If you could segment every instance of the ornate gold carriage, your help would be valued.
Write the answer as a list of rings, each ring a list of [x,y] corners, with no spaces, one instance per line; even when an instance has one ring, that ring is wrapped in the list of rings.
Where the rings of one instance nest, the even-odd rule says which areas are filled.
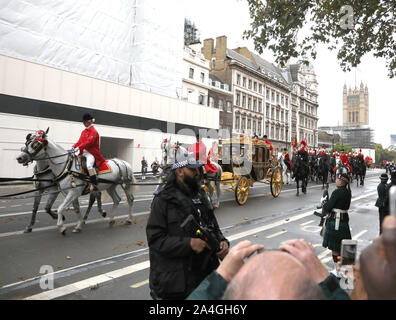
[[[282,189],[283,183],[283,174],[282,169],[278,164],[276,156],[272,154],[270,148],[264,141],[257,139],[253,139],[248,136],[245,136],[239,139],[231,139],[223,141],[219,149],[220,163],[223,170],[221,184],[229,186],[225,190],[234,193],[236,202],[240,205],[246,204],[249,193],[249,188],[256,182],[262,183],[270,185],[271,194],[275,197],[278,197]]]

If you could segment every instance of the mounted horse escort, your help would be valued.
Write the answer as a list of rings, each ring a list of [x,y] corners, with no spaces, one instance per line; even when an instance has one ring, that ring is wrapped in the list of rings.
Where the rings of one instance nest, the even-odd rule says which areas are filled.
[[[198,147],[195,143],[190,147],[191,153],[178,142],[172,145],[171,142],[171,138],[167,139],[164,139],[161,144],[162,156],[161,167],[162,171],[160,175],[161,182],[165,182],[170,171],[177,158],[186,153],[194,154],[194,158],[203,157],[205,165],[201,173],[202,179],[201,183],[208,195],[214,208],[219,208],[220,190],[222,168],[215,162],[210,160],[210,156],[206,157],[206,146],[202,147],[203,143],[198,141]],[[158,187],[154,193],[155,194],[159,193],[163,189],[164,185]],[[215,188],[213,188],[212,183],[214,183]]]
[[[28,163],[34,161],[49,160],[49,167],[55,176],[54,181],[58,186],[59,190],[65,195],[65,198],[58,208],[57,212],[58,218],[57,225],[61,233],[65,236],[66,228],[63,224],[62,213],[70,204],[75,203],[84,192],[88,183],[94,183],[92,175],[88,176],[81,172],[81,167],[75,154],[76,150],[75,148],[69,151],[63,149],[48,138],[48,128],[46,132],[40,130],[40,134],[27,142],[21,153],[17,158],[18,163],[26,165]],[[121,184],[125,193],[129,207],[129,214],[126,223],[131,225],[132,221],[132,214],[133,196],[131,193],[134,187],[130,185],[135,182],[131,166],[125,161],[117,159],[111,159],[107,161],[107,172],[102,174],[100,179],[96,179],[97,184],[96,187],[98,191],[106,190],[114,202],[110,212],[110,227],[114,224],[115,211],[121,200],[116,191],[117,184]],[[80,232],[84,221],[79,210],[77,213],[78,223],[72,232]],[[86,148],[83,143],[82,148]],[[98,194],[97,191],[92,194]],[[87,217],[88,210],[85,216]]]
[[[207,193],[211,201],[214,208],[218,208],[220,203],[220,181],[223,173],[222,169],[220,165],[214,161],[214,157],[213,148],[212,149],[211,156],[207,155],[206,151],[206,147],[198,134],[196,134],[196,143],[192,144],[188,150],[193,156],[196,160],[204,163],[202,175],[203,181],[202,180],[203,187]],[[215,182],[214,183],[216,191],[215,193],[211,182]]]

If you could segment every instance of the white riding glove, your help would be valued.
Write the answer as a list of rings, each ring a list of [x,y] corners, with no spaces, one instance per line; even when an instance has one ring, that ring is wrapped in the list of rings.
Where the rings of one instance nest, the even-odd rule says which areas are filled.
[[[326,196],[321,198],[321,202],[322,204],[328,200],[328,197]]]
[[[77,148],[73,148],[73,152],[75,153],[79,153],[80,150],[78,146]]]

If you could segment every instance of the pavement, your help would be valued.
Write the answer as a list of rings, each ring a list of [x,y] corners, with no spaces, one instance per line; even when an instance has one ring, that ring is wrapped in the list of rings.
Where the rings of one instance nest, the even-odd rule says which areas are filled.
[[[77,220],[74,211],[66,211],[67,234],[63,236],[58,232],[55,221],[42,210],[47,199],[43,199],[33,232],[28,234],[22,233],[30,220],[32,199],[14,200],[0,200],[0,288],[0,299],[38,299],[85,300],[99,299],[110,300],[114,299],[129,300],[133,299],[146,300],[150,299],[148,282],[149,268],[148,250],[145,230],[154,186],[140,186],[135,189],[134,214],[134,223],[130,225],[123,225],[128,211],[124,198],[117,211],[115,226],[109,227],[107,218],[102,218],[94,207],[86,224],[81,233],[76,234],[71,231]],[[283,243],[291,239],[303,238],[313,244],[320,260],[330,271],[333,267],[331,252],[321,246],[322,240],[320,234],[319,219],[313,213],[322,195],[322,186],[309,182],[307,194],[296,197],[295,184],[284,185],[279,198],[273,198],[268,186],[257,183],[250,190],[249,199],[245,205],[240,206],[236,203],[234,194],[223,190],[220,207],[215,213],[221,228],[232,245],[244,239],[263,244],[267,248],[278,248]],[[352,184],[352,200],[350,212],[350,222],[352,237],[358,241],[358,252],[371,243],[372,239],[379,235],[378,211],[374,204],[377,197],[376,188],[379,182],[378,178],[384,170],[368,170],[364,187],[357,187],[356,183]],[[0,195],[22,190],[20,185],[16,188],[0,188]],[[103,195],[104,208],[108,211],[111,205],[109,198]],[[80,205],[86,209],[88,197],[80,197]],[[62,200],[61,195],[53,207],[56,208]],[[332,183],[329,190],[330,195],[336,185]]]

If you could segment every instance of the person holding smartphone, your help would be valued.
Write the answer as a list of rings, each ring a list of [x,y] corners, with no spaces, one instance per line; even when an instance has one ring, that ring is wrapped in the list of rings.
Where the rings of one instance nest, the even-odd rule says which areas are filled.
[[[333,191],[329,200],[323,204],[323,212],[327,213],[327,217],[325,225],[325,229],[322,246],[331,250],[335,267],[332,273],[338,276],[337,267],[337,263],[341,250],[341,241],[344,239],[352,239],[349,224],[349,220],[348,211],[350,207],[351,199],[352,195],[351,194],[349,175],[345,168],[340,168],[337,172],[337,176],[336,183],[337,189]]]

